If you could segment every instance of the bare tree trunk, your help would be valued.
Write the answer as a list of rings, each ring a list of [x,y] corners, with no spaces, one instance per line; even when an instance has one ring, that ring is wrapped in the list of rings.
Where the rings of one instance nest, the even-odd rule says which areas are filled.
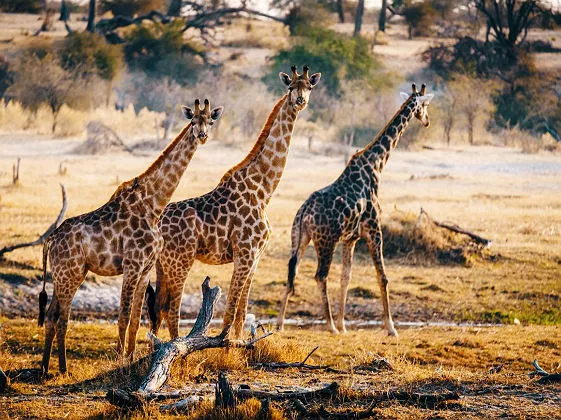
[[[178,16],[180,15],[181,7],[181,0],[171,0],[170,4],[167,11],[167,16]]]
[[[364,0],[358,0],[356,11],[355,21],[354,36],[358,36],[360,33],[362,25],[364,10]]]
[[[344,23],[345,22],[344,7],[344,0],[337,0],[337,11],[339,18],[340,23]]]
[[[89,5],[88,17],[88,21],[86,29],[89,32],[93,33],[95,28],[95,24],[96,4],[96,0],[90,0]]]
[[[385,32],[386,28],[386,24],[387,6],[387,0],[382,0],[382,5],[380,11],[378,22],[378,27],[379,31]]]
[[[60,10],[60,14],[59,21],[64,21],[64,22],[68,21],[70,15],[70,11],[67,5],[66,0],[62,0]]]
[[[468,140],[470,145],[473,145],[474,143],[474,134],[473,136],[474,128],[474,116],[470,114],[467,115],[468,131]]]
[[[13,185],[15,185],[19,183],[19,173],[21,158],[18,157],[17,159],[17,163],[14,163],[13,166]]]

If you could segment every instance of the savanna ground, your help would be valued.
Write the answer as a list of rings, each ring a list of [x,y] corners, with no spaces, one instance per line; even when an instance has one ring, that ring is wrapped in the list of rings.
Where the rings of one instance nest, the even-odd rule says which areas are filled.
[[[561,254],[561,203],[559,182],[561,159],[553,153],[522,154],[518,149],[490,146],[468,147],[458,145],[413,151],[395,150],[383,175],[380,197],[387,227],[404,215],[415,220],[422,206],[434,219],[454,222],[493,241],[491,248],[475,253],[463,264],[439,264],[415,255],[387,258],[391,306],[400,336],[392,339],[379,327],[361,325],[358,321],[381,320],[381,307],[374,269],[367,254],[356,252],[346,318],[355,321],[347,335],[332,336],[321,328],[289,325],[284,333],[276,333],[252,350],[209,350],[195,354],[175,366],[170,387],[211,395],[219,370],[227,370],[231,382],[271,390],[295,386],[315,388],[336,380],[343,388],[332,400],[316,402],[337,411],[367,406],[372,392],[404,390],[418,392],[458,391],[462,399],[431,407],[393,401],[377,406],[372,415],[392,418],[561,417],[561,385],[540,385],[528,376],[535,358],[550,373],[561,370]],[[5,120],[0,136],[0,247],[37,238],[55,218],[60,208],[59,182],[65,184],[69,198],[68,218],[103,205],[119,183],[143,171],[156,156],[156,151],[89,156],[71,154],[83,137],[54,138],[11,129]],[[40,383],[14,378],[8,392],[0,397],[0,417],[28,418],[165,417],[154,403],[132,413],[119,410],[104,400],[107,390],[137,383],[147,366],[131,370],[114,354],[117,333],[116,320],[121,280],[89,276],[77,295],[67,341],[71,377],[56,376]],[[250,312],[267,321],[276,316],[285,281],[290,246],[289,233],[294,213],[311,192],[332,182],[344,167],[343,156],[330,157],[309,151],[297,128],[288,164],[268,213],[274,233],[259,265],[250,296]],[[44,331],[36,326],[37,296],[41,286],[41,248],[25,248],[6,255],[0,263],[0,366],[4,371],[39,367]],[[177,200],[199,195],[214,187],[224,172],[244,156],[251,144],[210,139],[197,153],[173,198]],[[320,319],[319,298],[314,281],[315,257],[311,247],[300,266],[295,295],[290,302],[287,316],[297,325]],[[191,320],[200,306],[200,285],[206,274],[227,293],[232,266],[207,266],[196,262],[186,283],[182,317]],[[300,361],[316,346],[320,346],[309,362],[330,365],[350,373],[302,372],[295,369],[271,372],[250,366],[259,361]],[[379,48],[386,62],[407,66],[419,60],[407,48],[420,52],[429,41],[420,39],[416,48],[397,35],[393,45]],[[334,309],[337,313],[341,255],[337,253],[330,275],[329,289]],[[153,131],[153,122],[141,116],[133,121],[135,135],[124,140],[131,145]],[[378,355],[386,358],[394,369],[366,373],[356,367],[370,364]],[[263,48],[247,49],[241,65],[248,66],[268,53]],[[236,415],[252,417],[260,410],[258,401],[248,401]],[[11,184],[11,168],[17,157],[22,157],[19,186]],[[290,405],[273,404],[275,417],[296,415]],[[190,415],[194,418],[218,416],[208,403]],[[139,356],[148,352],[147,329],[141,328]],[[216,316],[219,320],[226,296],[221,297]],[[54,352],[50,368],[56,372],[57,360]],[[61,162],[66,169],[65,176],[57,173]],[[405,327],[410,322],[423,322],[423,326]]]

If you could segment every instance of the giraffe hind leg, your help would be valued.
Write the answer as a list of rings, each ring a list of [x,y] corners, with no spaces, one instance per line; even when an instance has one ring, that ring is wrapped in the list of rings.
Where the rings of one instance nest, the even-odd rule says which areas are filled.
[[[340,293],[340,300],[337,327],[340,332],[346,332],[345,321],[345,306],[346,304],[348,287],[351,280],[352,260],[356,241],[352,241],[348,242],[344,242],[342,252],[342,269]]]
[[[316,245],[316,250],[318,258],[318,265],[315,277],[316,283],[318,287],[322,301],[323,310],[328,330],[334,334],[338,334],[339,332],[335,326],[332,315],[329,299],[327,288],[327,280],[334,252],[335,244],[330,243],[328,244],[324,244]]]
[[[56,333],[56,324],[58,320],[60,313],[60,307],[59,302],[55,294],[53,294],[53,298],[46,313],[45,332],[45,343],[44,347],[41,367],[43,375],[48,375],[50,358],[52,351],[52,346]]]

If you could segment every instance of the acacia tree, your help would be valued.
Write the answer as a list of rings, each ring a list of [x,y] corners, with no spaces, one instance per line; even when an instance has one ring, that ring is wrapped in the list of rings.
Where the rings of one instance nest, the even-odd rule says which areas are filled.
[[[541,5],[537,0],[475,0],[475,7],[486,17],[488,25],[486,36],[486,41],[489,41],[489,36],[492,35],[498,43],[507,48],[512,50],[523,44],[527,35],[528,29],[535,21],[544,10]]]
[[[72,71],[64,70],[56,58],[51,53],[41,57],[34,55],[25,55],[18,59],[14,67],[14,82],[9,89],[9,93],[34,115],[42,105],[47,105],[52,113],[53,119],[51,128],[54,135],[56,129],[59,113],[64,104],[78,108],[89,106],[93,101],[95,96],[91,93],[96,89],[83,88],[93,80],[82,77],[81,68],[77,67]]]
[[[492,93],[495,88],[495,84],[493,82],[463,75],[457,75],[449,84],[449,89],[450,93],[455,99],[455,107],[457,111],[464,119],[470,145],[475,144],[474,137],[475,128],[477,123],[482,120],[487,121],[492,114],[495,108],[492,99]]]
[[[364,12],[364,0],[358,0],[355,15],[355,19],[354,36],[358,36],[359,35],[361,30]]]

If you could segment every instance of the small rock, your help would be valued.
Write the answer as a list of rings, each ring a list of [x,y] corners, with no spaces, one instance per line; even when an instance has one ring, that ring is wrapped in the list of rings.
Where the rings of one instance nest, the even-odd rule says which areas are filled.
[[[513,320],[513,324],[516,325],[520,325],[521,323],[519,319],[516,318]]]

